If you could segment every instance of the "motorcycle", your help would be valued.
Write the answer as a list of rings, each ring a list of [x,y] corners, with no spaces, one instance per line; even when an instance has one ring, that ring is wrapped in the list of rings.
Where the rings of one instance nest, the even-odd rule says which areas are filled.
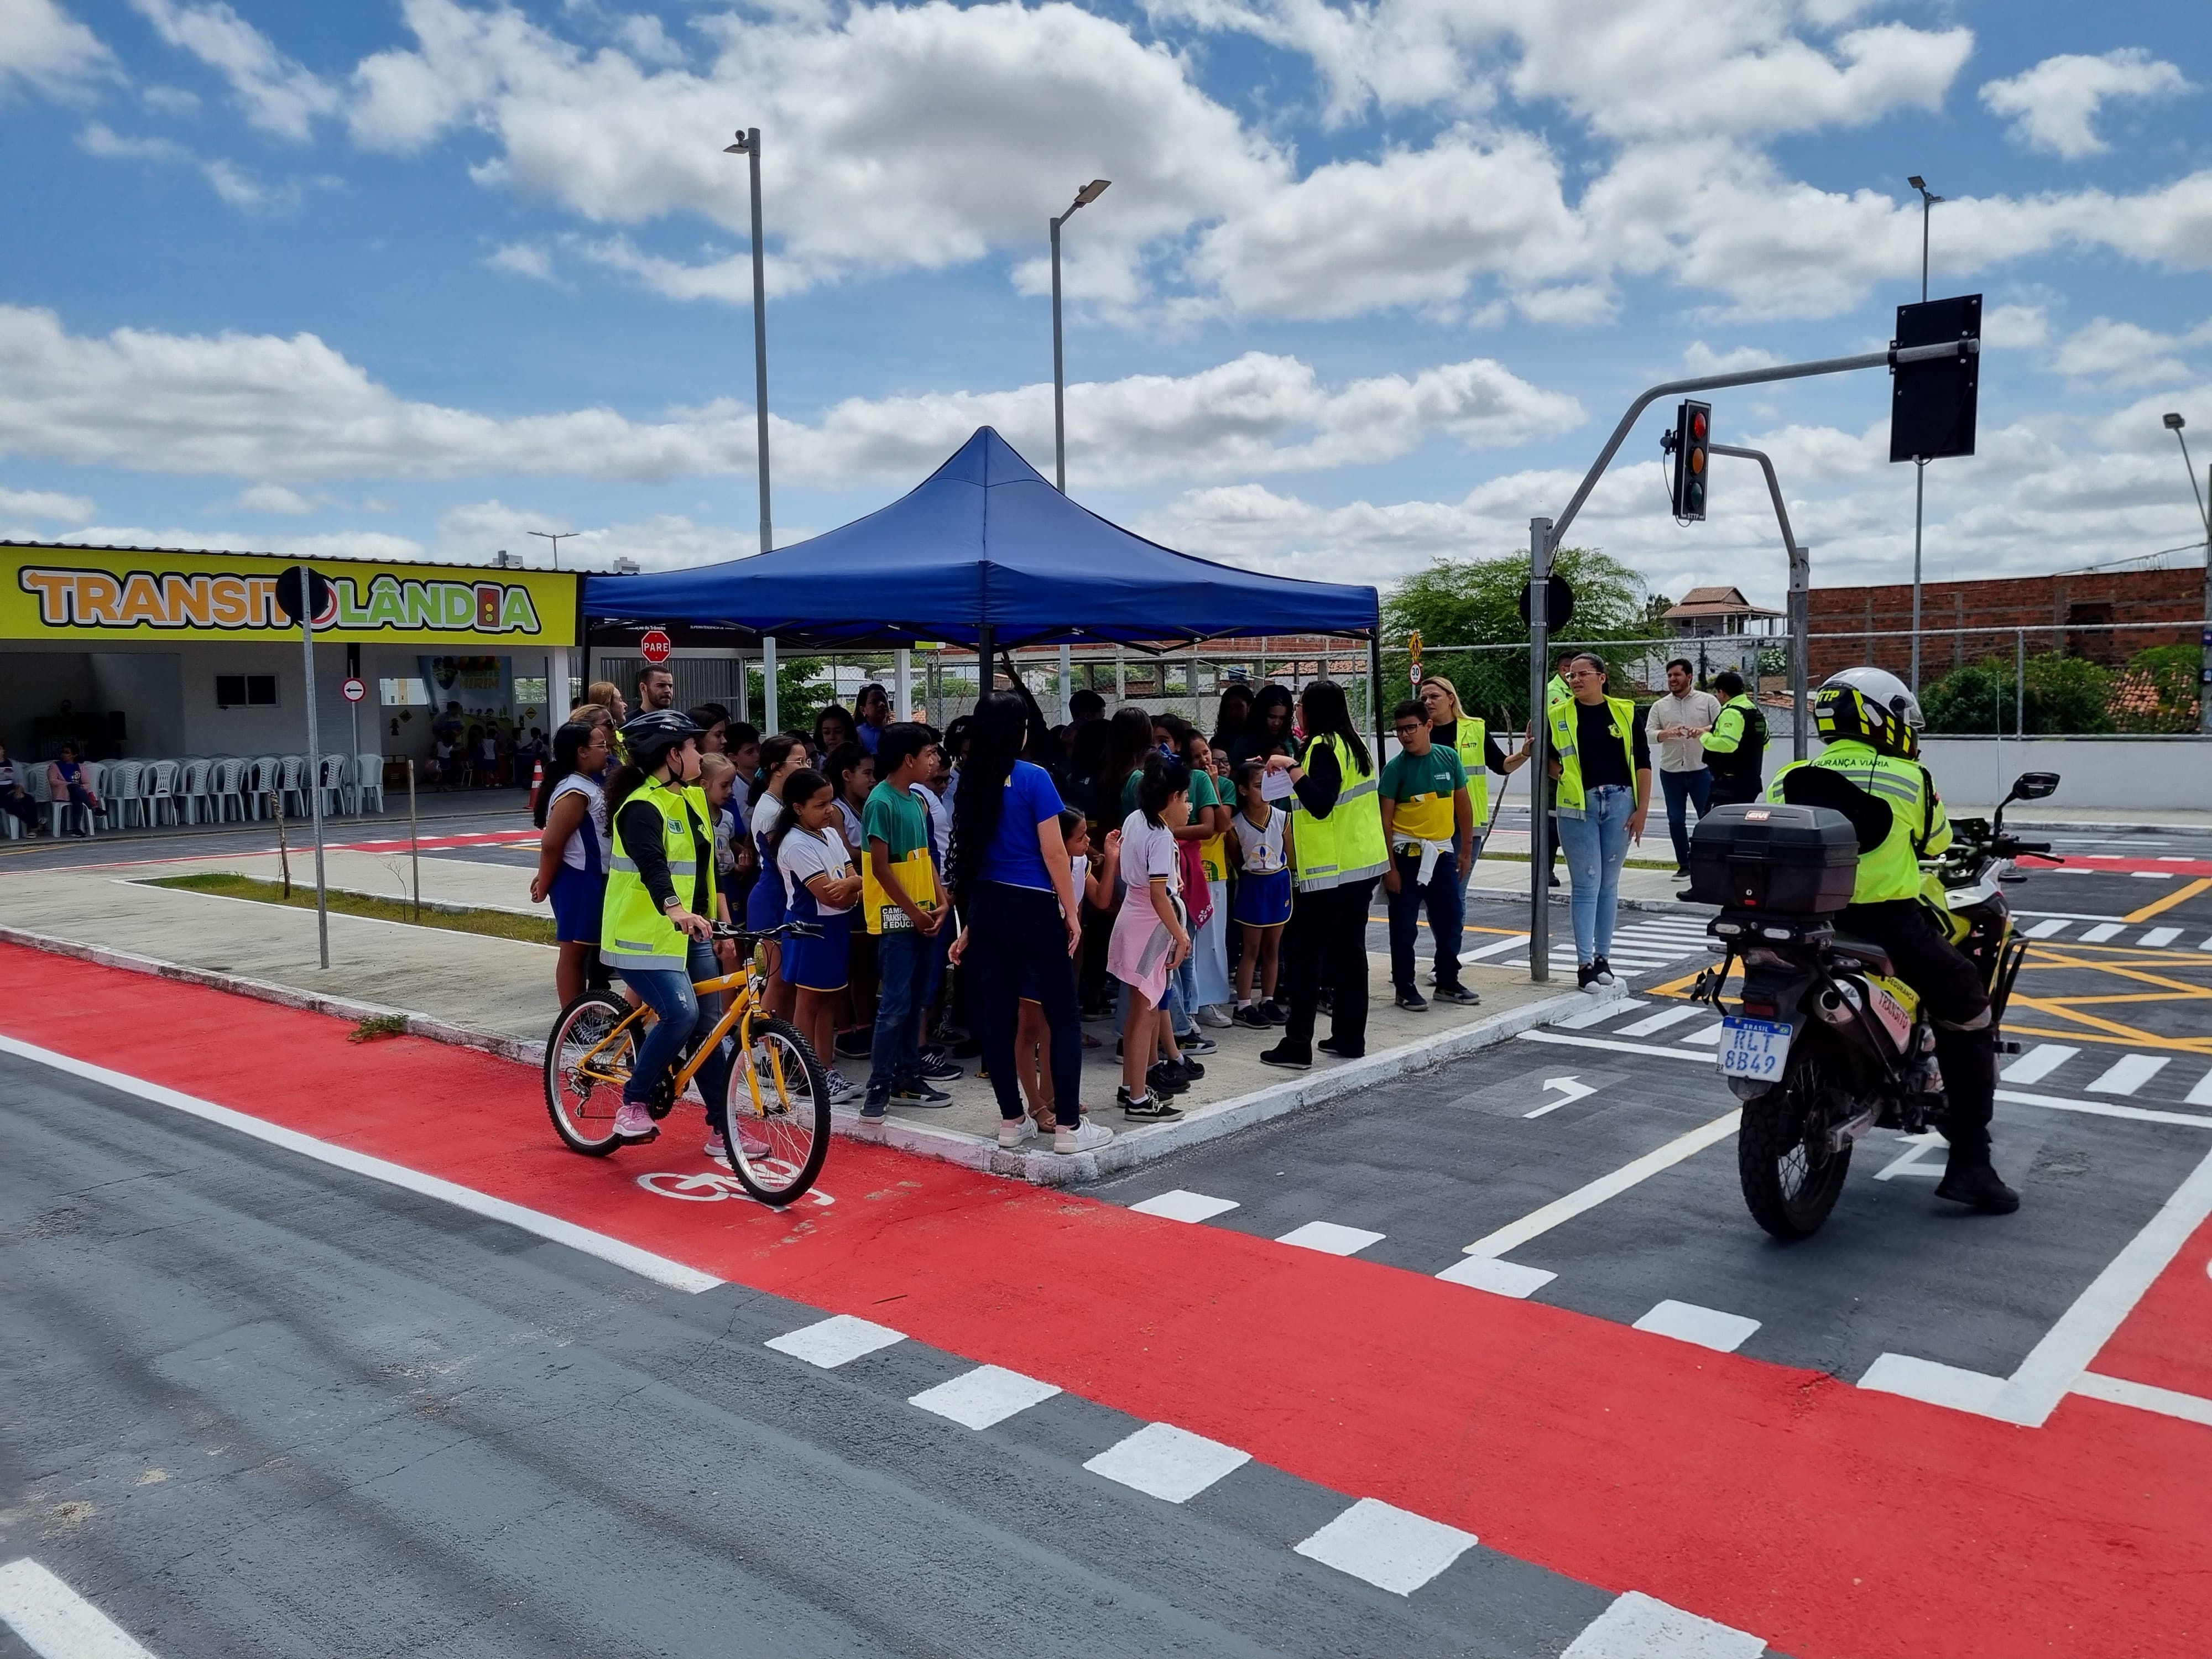
[[[1841,1194],[1856,1140],[1875,1127],[1915,1134],[1942,1127],[1946,1104],[1932,1025],[1880,945],[1838,933],[1828,915],[1726,908],[1707,927],[1722,961],[1702,973],[1689,995],[1723,1014],[1717,1065],[1729,1087],[1743,1103],[1738,1142],[1741,1188],[1753,1218],[1774,1238],[1794,1243],[1819,1231]],[[2049,843],[2022,841],[2002,829],[2006,806],[2050,796],[2060,780],[2054,773],[2027,772],[2017,780],[1991,819],[1953,820],[1954,843],[1940,859],[1922,861],[1932,890],[1940,887],[1954,941],[1984,973],[2001,1054],[2020,1051],[2002,1037],[2002,1020],[2028,943],[2015,933],[2003,886],[2026,879],[2012,869],[2021,854],[2049,854]],[[1723,988],[1739,960],[1744,971],[1735,1013],[1726,1011]],[[1812,808],[1807,817],[1841,819],[1841,814]]]

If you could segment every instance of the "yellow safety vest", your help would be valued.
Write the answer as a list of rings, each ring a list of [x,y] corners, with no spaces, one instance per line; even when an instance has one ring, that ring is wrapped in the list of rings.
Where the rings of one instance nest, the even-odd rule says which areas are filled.
[[[1838,773],[1888,805],[1893,816],[1890,833],[1880,847],[1859,855],[1852,901],[1856,905],[1919,898],[1923,896],[1920,858],[1939,855],[1951,845],[1952,831],[1930,773],[1917,762],[1882,755],[1864,741],[1845,738],[1831,743],[1818,757],[1784,766],[1769,787],[1766,798],[1776,804],[1784,802],[1784,779],[1801,767],[1814,766]]]
[[[611,815],[612,851],[602,918],[601,960],[610,967],[684,970],[690,940],[670,921],[643,882],[637,866],[624,847],[621,829]],[[633,802],[649,801],[662,817],[663,845],[672,881],[689,908],[689,896],[701,870],[695,854],[692,791],[652,779],[623,802],[624,811]],[[711,833],[702,822],[698,830],[706,848],[706,915],[712,915],[716,894]]]
[[[1321,890],[1380,876],[1388,866],[1389,854],[1382,825],[1376,772],[1358,768],[1350,745],[1339,736],[1315,738],[1307,753],[1325,744],[1335,754],[1342,781],[1336,805],[1326,817],[1317,817],[1305,811],[1294,794],[1289,803],[1293,811],[1294,886],[1300,890]]]
[[[1455,748],[1465,772],[1475,833],[1480,836],[1487,822],[1488,811],[1486,752],[1486,726],[1482,720],[1462,714],[1456,724]]]
[[[1546,710],[1553,749],[1563,769],[1556,787],[1556,811],[1562,817],[1581,817],[1583,814],[1585,798],[1578,744],[1578,710],[1582,705],[1571,698],[1551,703]],[[1608,697],[1605,700],[1612,714],[1612,731],[1621,741],[1629,775],[1632,781],[1635,773],[1634,750],[1635,708],[1631,700]]]

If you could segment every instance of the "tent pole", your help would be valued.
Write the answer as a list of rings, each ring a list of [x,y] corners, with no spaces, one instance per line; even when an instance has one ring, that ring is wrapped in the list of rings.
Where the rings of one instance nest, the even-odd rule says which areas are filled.
[[[1073,723],[1072,704],[1073,670],[1072,647],[1063,642],[1059,647],[1058,673],[1061,720],[1063,723]]]
[[[762,656],[763,677],[763,732],[769,735],[781,732],[777,672],[777,647],[775,636],[764,635],[762,640]]]
[[[1386,728],[1381,690],[1382,682],[1382,651],[1379,630],[1369,636],[1369,687],[1370,710],[1376,741],[1375,761],[1378,774],[1386,753]]]
[[[902,647],[896,651],[895,677],[895,719],[902,721],[910,720],[913,705],[913,684],[911,649]]]
[[[1115,653],[1116,706],[1127,701],[1126,647],[1117,643]]]
[[[983,624],[979,628],[978,639],[977,702],[991,692],[993,680],[994,631],[989,624]]]

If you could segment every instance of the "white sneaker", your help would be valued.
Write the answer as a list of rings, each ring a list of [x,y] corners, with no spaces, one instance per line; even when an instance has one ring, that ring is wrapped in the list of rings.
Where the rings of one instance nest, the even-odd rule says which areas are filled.
[[[834,1104],[846,1101],[860,1092],[860,1088],[848,1079],[836,1069],[831,1068],[826,1075],[830,1100]]]
[[[1222,1029],[1229,1028],[1232,1023],[1231,1012],[1226,1007],[1218,1005],[1210,1005],[1200,1007],[1195,1017],[1198,1023],[1209,1027]]]
[[[1113,1139],[1113,1131],[1104,1126],[1086,1121],[1075,1128],[1056,1127],[1054,1138],[1054,1151],[1060,1155],[1075,1154],[1097,1150]]]
[[[1036,1133],[1036,1127],[1033,1120],[1025,1114],[1018,1119],[1000,1119],[998,1133],[998,1146],[1004,1150],[1017,1150],[1024,1142],[1034,1138]]]

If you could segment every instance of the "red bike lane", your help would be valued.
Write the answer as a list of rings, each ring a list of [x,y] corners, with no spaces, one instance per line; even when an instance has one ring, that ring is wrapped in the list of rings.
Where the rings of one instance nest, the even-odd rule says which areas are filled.
[[[2212,1651],[2212,1428],[2076,1396],[2038,1429],[2022,1429],[1383,1266],[1176,1223],[839,1139],[815,1201],[780,1214],[746,1201],[687,1202],[640,1186],[641,1174],[707,1175],[696,1114],[683,1109],[654,1146],[589,1160],[563,1150],[547,1123],[537,1072],[491,1056],[403,1036],[357,1047],[342,1021],[24,950],[0,946],[0,1032],[572,1222],[737,1283],[891,1326],[913,1338],[1236,1446],[1301,1477],[1465,1528],[1491,1547],[1609,1589],[1639,1589],[1803,1656],[2172,1655]],[[2201,1394],[2212,1312],[2203,1234],[2169,1266],[2096,1368]]]

